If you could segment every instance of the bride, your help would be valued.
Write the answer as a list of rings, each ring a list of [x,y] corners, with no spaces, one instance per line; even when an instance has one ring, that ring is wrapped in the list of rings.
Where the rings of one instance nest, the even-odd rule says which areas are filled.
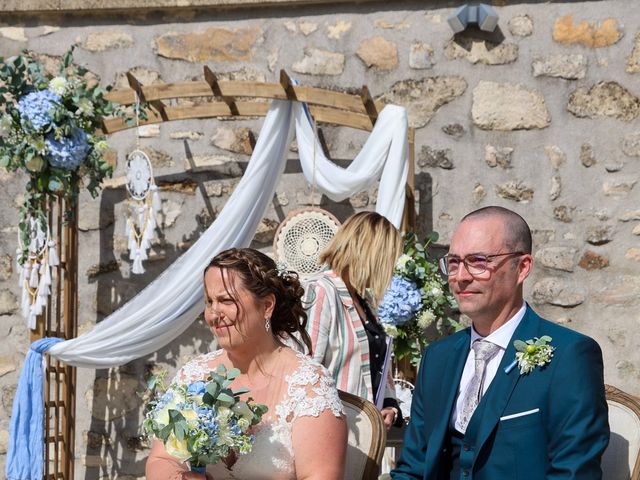
[[[267,405],[269,410],[254,428],[255,442],[249,455],[232,456],[217,464],[207,466],[207,478],[252,480],[271,479],[304,479],[339,480],[343,478],[347,439],[346,422],[334,381],[326,369],[306,356],[285,346],[282,340],[296,332],[310,351],[310,339],[305,329],[306,315],[301,302],[303,290],[295,274],[279,272],[273,260],[255,249],[228,249],[217,255],[205,269],[204,280],[206,307],[203,317],[217,339],[220,350],[199,356],[182,367],[176,375],[176,381],[189,383],[205,379],[220,363],[229,368],[237,367],[241,371],[232,388],[247,387],[250,391],[245,397],[251,396],[256,402]],[[155,440],[146,465],[146,479],[151,480],[203,480],[204,475],[190,472],[188,466],[168,454],[160,441]]]

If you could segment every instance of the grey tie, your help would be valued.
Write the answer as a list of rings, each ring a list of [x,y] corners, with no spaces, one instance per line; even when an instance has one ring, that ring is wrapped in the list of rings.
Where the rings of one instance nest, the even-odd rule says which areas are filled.
[[[467,387],[461,411],[460,411],[457,428],[463,433],[465,433],[470,420],[481,399],[484,381],[486,366],[490,359],[500,350],[499,346],[485,340],[476,340],[472,346],[475,353],[475,372],[473,377]]]

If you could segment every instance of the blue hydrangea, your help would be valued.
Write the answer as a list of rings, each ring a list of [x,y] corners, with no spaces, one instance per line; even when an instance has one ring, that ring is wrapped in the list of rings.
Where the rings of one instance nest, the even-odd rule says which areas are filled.
[[[413,317],[420,309],[422,305],[422,300],[420,291],[415,283],[399,276],[393,276],[390,287],[386,291],[378,310],[379,318],[382,323],[398,326],[402,325]]]
[[[188,386],[188,392],[192,394],[201,394],[205,393],[206,389],[205,388],[206,385],[204,381],[196,381]]]
[[[51,166],[63,168],[67,170],[75,170],[85,159],[90,149],[86,134],[82,129],[77,128],[72,131],[71,136],[58,139],[52,134],[48,135],[45,141],[48,153],[47,158]]]
[[[23,124],[28,121],[32,124],[35,129],[40,129],[52,122],[51,112],[54,108],[53,101],[58,103],[62,100],[60,96],[48,90],[40,90],[28,94],[21,98],[18,102],[17,108],[20,112]]]

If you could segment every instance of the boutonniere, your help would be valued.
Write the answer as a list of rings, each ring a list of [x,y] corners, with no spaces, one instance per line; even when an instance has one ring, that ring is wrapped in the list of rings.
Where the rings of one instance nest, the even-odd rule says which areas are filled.
[[[509,373],[517,364],[521,374],[525,375],[531,372],[537,367],[543,367],[551,361],[555,348],[548,343],[553,339],[546,335],[539,338],[535,337],[532,339],[524,341],[515,339],[514,344],[516,351],[514,362],[505,368],[505,373]]]

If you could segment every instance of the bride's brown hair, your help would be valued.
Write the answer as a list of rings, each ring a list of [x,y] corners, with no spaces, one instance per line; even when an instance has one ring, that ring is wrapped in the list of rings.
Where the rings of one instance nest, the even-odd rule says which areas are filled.
[[[275,296],[275,305],[271,320],[271,330],[273,335],[280,339],[292,338],[301,347],[306,347],[309,354],[313,351],[310,337],[306,330],[307,320],[307,314],[302,304],[304,290],[300,283],[298,276],[295,272],[280,272],[274,260],[258,250],[247,248],[232,248],[221,252],[214,257],[204,271],[205,274],[212,267],[233,271],[243,286],[257,298],[263,298],[270,294]],[[225,280],[225,288],[229,290]]]

